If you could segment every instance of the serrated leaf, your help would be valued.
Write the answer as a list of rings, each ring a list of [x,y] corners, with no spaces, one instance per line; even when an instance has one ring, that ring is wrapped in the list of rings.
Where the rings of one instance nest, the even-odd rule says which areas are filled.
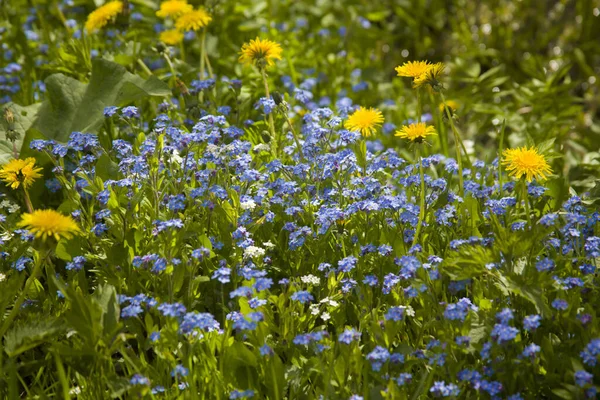
[[[55,319],[35,319],[15,326],[5,334],[5,351],[10,357],[14,357],[45,342],[63,329],[61,324]]]

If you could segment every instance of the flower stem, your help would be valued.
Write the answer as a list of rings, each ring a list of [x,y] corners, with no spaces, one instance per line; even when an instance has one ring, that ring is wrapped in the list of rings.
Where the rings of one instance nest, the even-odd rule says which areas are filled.
[[[23,188],[25,200],[26,205],[29,213],[31,213],[33,212],[33,208],[31,200],[28,192],[26,188],[24,186]],[[1,338],[1,334],[0,336]]]
[[[301,161],[305,161],[303,154],[301,145],[296,131],[286,111],[283,115],[285,116],[286,121],[288,124],[292,133],[298,152]]]
[[[208,53],[205,53],[205,58],[206,64],[208,71],[209,76],[211,79],[214,78],[212,67],[208,56]]]
[[[525,210],[526,216],[528,223],[529,229],[532,229],[532,224],[530,212],[530,208],[529,203],[527,186],[526,182],[523,178],[521,181],[522,187],[522,199],[525,205]]]
[[[425,187],[423,165],[422,160],[420,152],[420,144],[417,144],[416,151],[416,159],[419,164],[420,184],[420,197],[419,214],[419,218],[417,226],[417,230],[414,237],[413,242],[411,247],[413,247],[418,243],[421,230],[424,221],[425,215]]]
[[[200,54],[200,79],[203,80],[205,75],[205,43],[206,29],[204,28],[203,27],[200,39],[200,47],[201,45]]]
[[[416,88],[417,106],[417,122],[419,123],[421,122],[422,106],[421,101],[420,88]]]
[[[276,136],[274,125],[273,115],[272,112],[268,114],[268,123],[271,135],[272,149],[273,153],[277,158],[278,150],[278,140]],[[265,89],[265,94],[267,99],[271,98],[270,97],[270,93],[267,79],[266,72],[264,67],[260,68]]]
[[[502,164],[502,158],[504,139],[506,123],[506,120],[504,120],[502,126],[500,134],[499,148],[498,159],[498,173],[499,189],[499,193],[501,194],[503,190]]]
[[[449,120],[454,136],[455,142],[455,148],[458,166],[459,188],[459,194],[462,199],[464,196],[463,170],[461,149],[462,143],[460,136],[457,131],[452,118],[452,115],[446,103],[445,98],[442,91],[440,90],[440,94],[448,120]]]

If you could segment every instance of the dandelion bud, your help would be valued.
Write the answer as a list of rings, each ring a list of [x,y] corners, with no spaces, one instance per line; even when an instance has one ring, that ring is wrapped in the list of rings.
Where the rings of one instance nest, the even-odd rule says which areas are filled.
[[[273,100],[277,106],[281,105],[283,101],[283,97],[282,96],[279,92],[276,91],[272,93],[272,96]]]

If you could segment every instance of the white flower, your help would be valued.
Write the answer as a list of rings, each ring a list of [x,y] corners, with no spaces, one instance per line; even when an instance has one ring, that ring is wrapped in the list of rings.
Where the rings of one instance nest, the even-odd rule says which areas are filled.
[[[256,207],[256,203],[251,199],[248,200],[240,203],[240,207],[244,210],[252,210]]]
[[[170,160],[169,160],[171,163],[180,164],[182,163],[183,159],[179,154],[180,153],[176,150],[174,150],[170,157]]]
[[[20,210],[20,206],[17,204],[12,204],[8,207],[8,211],[11,213],[15,213],[19,211]]]
[[[0,240],[8,242],[13,236],[13,234],[11,232],[7,231],[0,235]]]
[[[2,273],[0,273],[0,282],[2,282],[6,279],[6,275]]]
[[[7,200],[2,200],[4,201],[0,202],[0,208],[7,208],[11,206],[11,202]]]
[[[331,317],[329,313],[328,312],[324,312],[321,316],[321,319],[324,321],[326,321],[330,319]]]
[[[311,304],[309,307],[310,313],[313,315],[318,315],[319,313],[319,305],[317,304]]]
[[[320,283],[320,278],[311,274],[304,276],[301,277],[301,281],[306,284],[311,284],[315,286],[318,286]]]
[[[266,251],[262,248],[255,246],[248,246],[244,251],[244,257],[251,258],[264,256],[265,252]]]
[[[69,392],[70,395],[76,395],[81,394],[81,388],[78,386],[71,388]]]
[[[269,152],[270,151],[270,147],[268,144],[262,143],[261,144],[255,145],[253,149],[256,153],[263,151]]]
[[[268,242],[263,243],[263,246],[269,249],[271,249],[275,247],[275,245],[270,241],[266,241]]]
[[[325,303],[330,306],[335,308],[339,306],[339,304],[338,302],[327,297],[320,301],[320,303]]]
[[[413,317],[415,316],[415,312],[412,306],[407,306],[405,309],[406,315]]]

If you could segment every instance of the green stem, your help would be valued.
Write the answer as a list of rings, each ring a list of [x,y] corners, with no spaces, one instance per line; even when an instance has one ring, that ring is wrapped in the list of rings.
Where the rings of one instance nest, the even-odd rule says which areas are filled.
[[[498,173],[499,189],[499,193],[501,194],[503,190],[502,164],[502,159],[503,149],[505,130],[506,124],[506,120],[503,120],[502,128],[501,128],[499,145],[498,164]]]
[[[298,136],[290,119],[286,111],[284,114],[286,121],[288,124],[292,133],[298,152],[301,161],[305,161],[302,151],[302,147],[299,140]]]
[[[200,51],[200,79],[203,80],[205,75],[205,42],[206,30],[204,27],[202,30],[200,41],[201,50]]]
[[[268,117],[268,123],[271,135],[272,150],[275,157],[277,157],[278,151],[278,139],[277,141],[274,125],[273,114],[269,112]],[[270,97],[270,93],[266,73],[265,68],[261,67],[260,69],[265,89],[265,94],[267,99],[271,98]]]
[[[211,79],[215,77],[214,76],[212,68],[208,55],[208,53],[205,53],[205,57],[206,65],[208,70],[209,76]]]
[[[414,237],[413,242],[411,247],[413,247],[418,243],[421,230],[424,221],[425,215],[425,187],[424,176],[423,165],[420,153],[420,144],[416,144],[416,159],[419,164],[420,184],[420,203],[419,218],[417,226],[417,230]]]
[[[152,72],[148,67],[145,63],[144,63],[142,59],[138,58],[137,61],[138,65],[150,76],[154,74]]]
[[[528,223],[529,229],[532,229],[532,223],[531,219],[529,201],[526,181],[523,179],[521,180],[522,188],[522,199],[525,204],[525,210],[526,216]]]
[[[456,156],[457,156],[459,183],[459,194],[462,199],[464,196],[463,170],[461,149],[462,143],[460,136],[457,131],[452,118],[452,115],[446,103],[445,98],[442,91],[439,91],[446,114],[451,126],[454,135]]]
[[[417,106],[417,122],[420,123],[421,121],[422,108],[420,92],[420,88],[416,88]]]
[[[24,187],[23,186],[25,201],[26,205],[29,213],[33,213],[33,208],[31,200],[28,192],[26,188]]]
[[[0,328],[0,338],[4,336],[7,331],[14,320],[17,316],[33,282],[37,279],[40,273],[41,269],[42,262],[46,259],[47,253],[43,256],[39,254],[31,274],[27,280],[24,288],[21,292],[14,305],[10,313],[6,319],[5,319]]]

